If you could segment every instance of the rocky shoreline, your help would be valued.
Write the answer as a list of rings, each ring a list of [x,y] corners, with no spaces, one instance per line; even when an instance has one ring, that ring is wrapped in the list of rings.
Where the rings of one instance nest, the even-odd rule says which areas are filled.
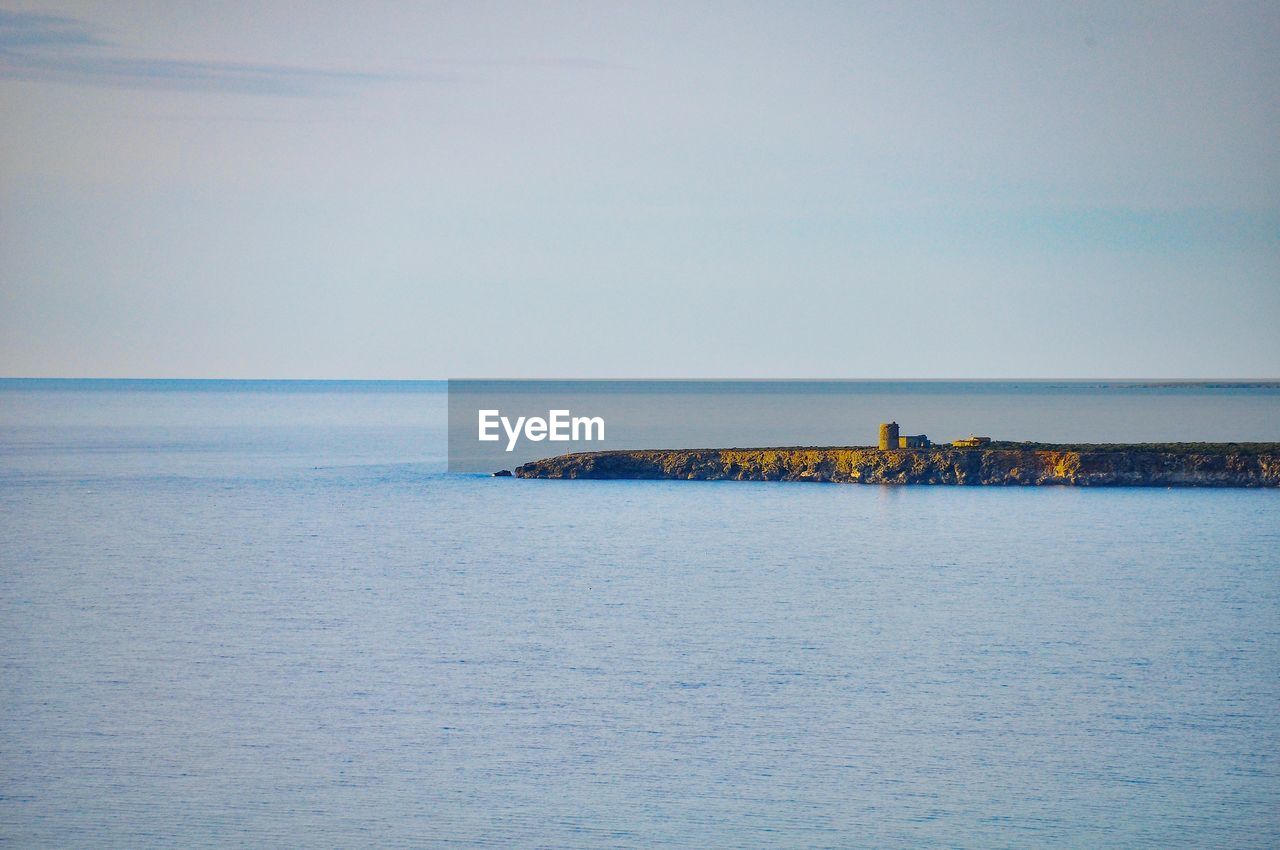
[[[580,453],[547,458],[522,465],[513,472],[516,478],[567,479],[637,479],[777,481],[802,481],[842,483],[1027,486],[1280,487],[1280,444],[1182,444],[1063,446],[1032,444],[980,449],[944,448],[885,450],[867,447],[664,450],[626,450]]]

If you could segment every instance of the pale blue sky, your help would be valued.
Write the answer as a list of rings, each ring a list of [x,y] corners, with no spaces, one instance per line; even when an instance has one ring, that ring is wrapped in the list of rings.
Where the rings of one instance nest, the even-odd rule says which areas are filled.
[[[0,375],[25,376],[436,378],[443,377],[1280,377],[1280,5],[1263,4],[451,3],[71,3],[3,4],[0,42]]]

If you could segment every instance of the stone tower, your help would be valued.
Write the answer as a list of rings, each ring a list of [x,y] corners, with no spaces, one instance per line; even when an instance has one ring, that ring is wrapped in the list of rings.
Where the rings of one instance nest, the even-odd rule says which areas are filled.
[[[881,423],[879,427],[879,448],[883,450],[899,448],[899,425],[895,422]]]

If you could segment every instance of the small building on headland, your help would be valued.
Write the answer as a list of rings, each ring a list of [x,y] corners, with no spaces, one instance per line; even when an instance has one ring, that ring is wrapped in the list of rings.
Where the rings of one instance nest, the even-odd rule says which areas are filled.
[[[952,442],[952,446],[957,447],[964,447],[969,448],[980,447],[991,443],[991,438],[986,436],[971,436],[967,438],[958,439]]]
[[[926,435],[902,436],[899,432],[899,425],[895,422],[883,423],[879,426],[879,448],[883,450],[903,448],[928,448],[932,445]]]

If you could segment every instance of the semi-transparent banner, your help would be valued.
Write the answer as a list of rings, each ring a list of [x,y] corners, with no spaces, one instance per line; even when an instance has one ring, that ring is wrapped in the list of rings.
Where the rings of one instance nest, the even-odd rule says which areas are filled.
[[[448,386],[448,455],[450,472],[490,473],[558,454],[615,449],[876,446],[881,423],[897,423],[899,435],[924,438],[937,445],[977,434],[1000,440],[1070,443],[1280,440],[1280,387],[1236,384],[1073,381],[890,381],[450,380]]]

